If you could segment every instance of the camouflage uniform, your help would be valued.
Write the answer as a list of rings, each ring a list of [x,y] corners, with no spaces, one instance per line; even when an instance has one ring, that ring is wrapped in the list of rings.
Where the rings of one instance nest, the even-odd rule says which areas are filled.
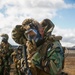
[[[0,72],[1,73],[0,75],[2,74],[3,75],[9,74],[7,75],[9,75],[10,71],[10,56],[12,51],[11,46],[8,42],[8,35],[6,34],[2,34],[1,37],[3,38],[1,44],[1,56],[0,56],[2,60],[2,64],[1,65],[3,70],[1,71]],[[3,71],[3,74],[2,73]]]
[[[60,40],[63,38],[60,36],[51,35],[52,31],[53,31],[54,25],[51,20],[47,19],[45,19],[40,23],[41,25],[44,29],[44,36],[45,42],[43,43],[44,44],[39,47],[38,48],[38,52],[35,53],[32,59],[32,61],[38,68],[43,69],[43,70],[51,75],[56,75],[60,73],[63,65],[63,60],[64,58],[62,44],[61,46]]]
[[[37,52],[33,55],[32,62],[39,68],[45,71],[45,72],[50,74],[51,75],[56,75],[60,73],[62,69],[63,59],[64,58],[63,55],[63,49],[59,41],[57,40],[55,40],[51,38],[48,38],[50,39],[46,39],[48,40],[42,45],[38,48],[38,52]],[[52,42],[52,40],[53,40],[53,41]]]
[[[54,25],[49,19],[48,22],[50,24],[46,24],[44,27],[44,31],[45,35],[42,39],[39,37],[37,37],[43,41],[37,40],[39,41],[35,41],[35,40],[31,42],[30,41],[27,36],[25,36],[25,31],[27,31],[26,35],[27,33],[28,34],[30,32],[29,30],[30,28],[31,27],[33,28],[38,30],[38,33],[40,28],[41,28],[42,22],[41,25],[36,21],[35,21],[32,19],[27,19],[23,21],[22,26],[20,24],[20,27],[18,28],[15,27],[12,32],[12,37],[15,41],[16,42],[20,44],[25,44],[27,47],[28,53],[28,57],[29,61],[28,59],[29,65],[33,75],[51,75],[49,74],[54,75],[56,75],[58,73],[62,66],[63,56],[62,54],[61,56],[62,52],[62,47],[59,41],[59,39],[54,38],[56,37],[52,38],[54,37],[51,38],[51,34],[47,34],[50,35],[46,37],[46,33],[51,33],[54,27]],[[19,32],[22,28],[23,33],[20,35]],[[28,25],[31,26],[29,27],[26,27],[25,29],[22,27],[26,26]],[[50,29],[51,27],[51,31]],[[39,46],[38,44],[39,42]],[[35,73],[34,71],[35,69]],[[46,26],[47,25],[49,26]],[[20,36],[17,36],[18,35]],[[43,39],[45,40],[42,40]],[[38,74],[39,73],[41,74]]]
[[[11,55],[13,59],[13,65],[12,63],[13,73],[15,75],[21,75],[20,72],[20,66],[21,64],[20,59],[17,58],[17,56],[19,56],[17,52],[15,50]]]

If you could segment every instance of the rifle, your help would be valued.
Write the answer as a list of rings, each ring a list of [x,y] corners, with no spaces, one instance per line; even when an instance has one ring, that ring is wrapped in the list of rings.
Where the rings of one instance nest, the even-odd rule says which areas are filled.
[[[23,53],[26,66],[26,67],[24,71],[25,71],[25,75],[32,75],[31,71],[29,67],[27,59],[27,54],[26,47],[27,46],[23,45]]]

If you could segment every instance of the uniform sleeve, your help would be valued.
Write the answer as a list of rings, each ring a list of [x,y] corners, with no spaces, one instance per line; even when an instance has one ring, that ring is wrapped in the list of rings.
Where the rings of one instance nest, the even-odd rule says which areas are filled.
[[[14,29],[12,31],[12,38],[16,43],[21,44],[26,44],[26,37],[24,35],[25,30],[22,29],[22,25],[16,25]]]

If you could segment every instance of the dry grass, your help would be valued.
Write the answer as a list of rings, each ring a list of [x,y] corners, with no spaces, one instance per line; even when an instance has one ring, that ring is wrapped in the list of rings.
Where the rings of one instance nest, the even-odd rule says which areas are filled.
[[[64,71],[68,73],[68,75],[75,75],[75,50],[68,50],[70,51],[66,51],[67,55],[65,59],[64,67]],[[67,52],[68,52],[68,53],[67,54]]]

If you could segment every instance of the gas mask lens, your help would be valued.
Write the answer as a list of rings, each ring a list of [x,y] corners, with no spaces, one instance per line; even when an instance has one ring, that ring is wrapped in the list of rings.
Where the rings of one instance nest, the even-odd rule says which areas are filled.
[[[25,32],[28,38],[28,40],[30,40],[34,39],[34,41],[37,35],[37,31],[34,29],[30,29]]]

